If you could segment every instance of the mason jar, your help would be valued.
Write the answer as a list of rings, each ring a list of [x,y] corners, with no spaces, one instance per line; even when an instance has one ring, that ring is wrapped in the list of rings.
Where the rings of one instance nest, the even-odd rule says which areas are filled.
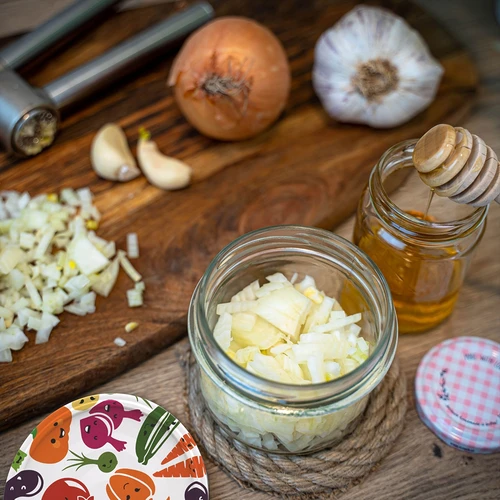
[[[353,239],[354,243],[371,257],[381,270],[389,285],[397,314],[400,333],[416,333],[431,329],[448,317],[452,312],[474,252],[484,233],[488,207],[476,208],[455,203],[447,198],[435,196],[429,187],[420,179],[412,161],[412,154],[417,140],[409,140],[395,145],[386,152],[372,170],[368,185],[359,201]]]
[[[353,429],[366,406],[369,395],[381,381],[388,370],[394,357],[397,343],[397,323],[389,289],[380,271],[364,253],[344,239],[324,230],[297,226],[280,226],[262,229],[242,236],[226,247],[212,261],[195,290],[189,307],[188,324],[189,338],[196,361],[201,393],[211,414],[227,434],[254,448],[280,453],[302,453],[314,451],[334,444]],[[260,378],[233,362],[218,345],[212,333],[216,320],[216,305],[222,302],[228,302],[232,296],[254,280],[261,279],[276,272],[281,272],[289,277],[298,272],[299,280],[308,274],[315,279],[318,289],[339,300],[347,314],[362,312],[361,334],[372,346],[368,359],[346,375],[328,382],[308,385],[292,385]]]

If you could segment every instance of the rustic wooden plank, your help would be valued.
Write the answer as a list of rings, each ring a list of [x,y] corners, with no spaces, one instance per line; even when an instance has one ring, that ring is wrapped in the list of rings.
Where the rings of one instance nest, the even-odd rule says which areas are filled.
[[[387,3],[419,28],[447,70],[437,99],[431,107],[405,126],[387,132],[332,123],[318,104],[310,83],[314,44],[320,33],[354,5],[352,1],[332,4],[322,0],[307,5],[299,0],[272,5],[265,1],[235,0],[215,3],[218,14],[236,13],[255,17],[275,31],[286,47],[293,74],[292,95],[281,121],[263,135],[242,143],[226,144],[206,139],[193,130],[182,117],[164,83],[172,56],[108,90],[66,119],[55,144],[40,156],[24,161],[0,155],[0,183],[3,189],[26,190],[33,194],[73,187],[89,186],[97,196],[96,203],[104,215],[100,233],[123,247],[126,232],[137,231],[141,244],[141,257],[137,265],[147,285],[146,304],[140,311],[127,309],[124,294],[130,283],[123,275],[107,300],[98,300],[98,313],[85,320],[66,314],[46,345],[24,347],[10,366],[0,366],[1,400],[0,429],[38,412],[43,411],[135,365],[183,335],[186,310],[194,286],[215,253],[241,233],[271,224],[294,223],[331,227],[345,219],[353,211],[372,165],[384,150],[396,142],[419,135],[439,121],[457,122],[469,107],[476,84],[476,72],[468,56],[454,40],[419,9],[403,3]],[[147,184],[143,177],[121,186],[98,179],[90,168],[88,151],[96,129],[107,121],[121,122],[132,144],[136,142],[139,125],[148,128],[164,152],[184,159],[194,167],[194,185],[181,192],[165,193]],[[29,81],[39,86],[173,11],[177,6],[163,4],[120,14],[80,39],[65,52],[42,65]],[[128,344],[120,349],[112,343],[130,320],[140,321],[140,328],[127,337]],[[45,383],[50,373],[51,385]]]

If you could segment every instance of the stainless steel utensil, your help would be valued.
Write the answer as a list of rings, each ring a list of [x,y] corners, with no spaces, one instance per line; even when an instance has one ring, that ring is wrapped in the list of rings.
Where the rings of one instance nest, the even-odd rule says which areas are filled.
[[[183,39],[190,33],[213,17],[213,9],[208,2],[200,2],[156,24],[125,41],[89,62],[69,72],[41,88],[34,88],[17,74],[14,70],[40,54],[57,41],[120,0],[78,0],[74,4],[35,30],[0,51],[0,127],[0,142],[7,151],[26,156],[36,155],[53,142],[59,123],[59,111],[87,96],[148,61],[162,50]]]

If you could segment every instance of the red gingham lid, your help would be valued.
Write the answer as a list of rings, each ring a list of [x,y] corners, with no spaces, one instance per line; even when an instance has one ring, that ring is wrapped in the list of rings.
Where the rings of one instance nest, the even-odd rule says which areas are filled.
[[[416,374],[415,386],[417,411],[423,422],[442,440],[447,444],[464,451],[480,453],[500,452],[500,344],[489,340],[477,337],[460,337],[445,341],[432,348],[421,361]]]

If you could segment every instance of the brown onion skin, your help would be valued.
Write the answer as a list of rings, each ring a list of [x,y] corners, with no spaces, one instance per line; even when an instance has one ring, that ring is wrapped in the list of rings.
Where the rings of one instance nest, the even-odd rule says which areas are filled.
[[[275,122],[285,107],[290,90],[291,79],[289,63],[283,47],[274,34],[265,27],[252,20],[241,17],[221,17],[202,27],[187,39],[174,62],[169,75],[168,84],[174,87],[175,98],[183,114],[193,127],[206,136],[221,140],[233,141],[245,139],[255,136]],[[220,77],[231,80],[237,86],[228,91],[224,86],[219,93]],[[206,81],[214,82],[214,77],[217,84],[217,90]]]

